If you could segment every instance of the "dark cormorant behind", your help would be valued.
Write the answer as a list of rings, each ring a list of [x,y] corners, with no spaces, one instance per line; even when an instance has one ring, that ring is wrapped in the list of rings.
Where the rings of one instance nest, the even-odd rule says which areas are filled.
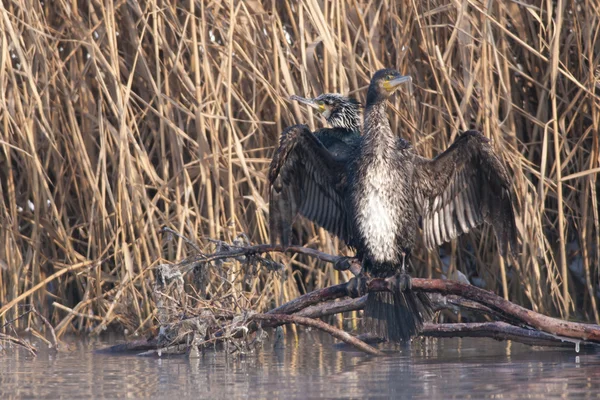
[[[280,173],[283,164],[292,165],[301,163],[306,157],[302,154],[306,147],[296,145],[297,140],[302,140],[295,134],[301,131],[297,126],[293,126],[283,131],[280,140],[280,145],[272,161],[269,172],[270,190],[270,234],[272,244],[280,241],[284,245],[288,245],[291,237],[291,231],[293,220],[298,213],[323,226],[323,218],[320,214],[326,211],[314,208],[312,203],[305,201],[310,199],[309,193],[314,190],[312,180],[306,180],[294,173],[307,171],[306,166],[295,168],[286,168]],[[330,128],[321,128],[314,132],[314,136],[330,154],[324,158],[332,158],[339,162],[343,162],[354,153],[360,142],[361,111],[362,105],[354,99],[337,94],[327,93],[312,99],[294,95],[289,98],[307,105],[313,108],[326,119]]]
[[[288,127],[293,137],[281,151],[280,167],[274,174],[294,176],[294,181],[288,180],[289,185],[308,188],[303,194],[303,204],[310,204],[318,212],[314,221],[342,239],[357,250],[357,256],[362,262],[365,275],[384,277],[399,274],[405,278],[405,265],[415,242],[419,214],[422,218],[424,241],[429,250],[485,222],[493,226],[502,255],[506,255],[509,249],[516,253],[516,228],[510,192],[510,179],[504,167],[493,151],[488,140],[480,132],[468,131],[459,136],[447,150],[432,160],[418,156],[409,142],[396,136],[391,130],[386,113],[386,101],[406,79],[394,70],[381,70],[374,74],[368,92],[364,116],[363,135],[355,154],[341,161],[334,158],[305,126]],[[367,331],[394,341],[406,340],[420,332],[424,318],[429,316],[427,297],[410,291],[409,279],[401,279],[407,286],[404,291],[397,293],[369,293],[364,316]],[[286,158],[291,146],[299,156]],[[281,221],[281,215],[273,214],[269,217]]]
[[[358,146],[358,142],[360,138],[361,114],[362,105],[355,99],[338,94],[329,93],[322,94],[313,99],[292,95],[290,99],[312,107],[324,117],[330,127],[318,129],[314,133],[317,138],[335,157],[345,157],[349,154]]]

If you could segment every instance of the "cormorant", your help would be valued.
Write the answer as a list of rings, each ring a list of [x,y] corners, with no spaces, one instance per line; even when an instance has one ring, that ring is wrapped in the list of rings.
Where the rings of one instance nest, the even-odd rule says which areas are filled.
[[[277,219],[270,217],[270,228],[271,242],[275,243],[280,240],[283,245],[289,245],[293,220],[298,213],[309,219],[317,222],[321,220],[316,209],[312,208],[303,200],[310,199],[305,195],[313,189],[310,184],[304,187],[302,178],[293,175],[294,170],[286,169],[280,174],[283,163],[292,164],[301,163],[303,147],[295,144],[299,125],[285,129],[280,138],[280,145],[271,163],[269,174],[270,188],[270,199],[269,203],[270,215],[278,215]],[[331,155],[325,155],[325,159],[332,157],[338,162],[343,162],[353,155],[360,142],[361,109],[362,105],[355,99],[338,94],[326,93],[312,99],[293,95],[289,98],[312,107],[324,117],[330,127],[318,129],[313,136]]]
[[[510,192],[510,179],[502,163],[494,153],[488,139],[476,131],[463,132],[447,150],[433,159],[426,159],[416,154],[412,145],[392,132],[386,113],[386,103],[401,83],[411,79],[387,68],[374,73],[368,90],[362,136],[354,155],[343,160],[336,160],[305,126],[299,125],[287,129],[288,140],[282,142],[280,166],[271,176],[272,183],[281,176],[279,190],[290,193],[287,204],[300,201],[312,220],[354,247],[362,263],[364,276],[386,277],[398,274],[404,290],[396,293],[369,293],[364,313],[365,327],[369,332],[393,341],[407,340],[421,331],[423,320],[430,315],[428,297],[410,291],[410,280],[404,269],[415,242],[419,214],[421,218],[425,245],[432,249],[485,222],[493,226],[502,256],[510,249],[516,254],[516,227]],[[280,212],[269,215],[276,230],[270,234],[281,237],[290,216]]]

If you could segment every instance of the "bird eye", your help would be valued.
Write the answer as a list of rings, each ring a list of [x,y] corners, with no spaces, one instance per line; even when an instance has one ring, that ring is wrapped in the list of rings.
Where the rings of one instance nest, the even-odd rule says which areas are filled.
[[[317,104],[321,106],[324,105],[324,101],[320,100],[316,102],[318,103]]]
[[[390,80],[394,79],[394,76],[391,74],[390,74],[386,76],[386,80],[390,81]]]

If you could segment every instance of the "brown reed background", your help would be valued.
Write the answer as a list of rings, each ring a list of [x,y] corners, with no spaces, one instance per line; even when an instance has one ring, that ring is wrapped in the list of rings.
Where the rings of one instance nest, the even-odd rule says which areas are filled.
[[[459,131],[473,126],[494,140],[494,146],[511,171],[522,251],[519,260],[500,261],[492,232],[486,227],[445,249],[452,255],[449,275],[456,268],[492,290],[540,312],[598,322],[599,281],[598,132],[600,109],[600,0],[538,2],[457,0],[452,2],[430,1],[287,0],[275,1],[133,0],[125,1],[9,0],[0,2],[0,327],[32,304],[48,315],[60,334],[74,330],[98,332],[112,322],[139,332],[155,323],[152,289],[155,267],[195,253],[182,239],[169,240],[158,231],[166,225],[198,243],[207,252],[215,247],[208,237],[231,241],[243,232],[253,242],[268,242],[266,171],[282,128],[300,122],[322,127],[323,121],[286,99],[290,94],[315,95],[324,92],[350,93],[363,101],[370,75],[381,67],[394,67],[413,77],[413,88],[399,94],[389,114],[395,131],[412,141],[421,155],[433,157],[447,147]],[[206,270],[204,293],[224,307],[262,310],[312,289],[345,279],[328,266],[296,257],[287,260],[285,274],[259,270],[248,276],[242,263],[225,263]],[[300,240],[330,253],[344,250],[336,240],[305,222],[299,232]],[[413,261],[420,275],[439,277],[442,271],[439,256],[418,250]],[[16,327],[36,326],[34,315],[13,323]]]

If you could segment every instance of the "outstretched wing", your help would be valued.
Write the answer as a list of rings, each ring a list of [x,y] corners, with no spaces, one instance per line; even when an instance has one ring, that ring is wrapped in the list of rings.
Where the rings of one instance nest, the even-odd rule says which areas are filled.
[[[476,131],[467,131],[460,136],[447,150],[434,159],[416,157],[413,183],[415,188],[415,198],[416,206],[422,216],[425,244],[431,249],[460,235],[485,222],[492,225],[498,240],[501,254],[506,255],[510,247],[515,256],[517,252],[517,233],[510,191],[510,180],[506,170],[499,159],[494,153],[488,139]]]
[[[283,246],[290,244],[292,225],[295,217],[299,213],[328,231],[346,241],[350,238],[348,221],[344,198],[346,180],[345,173],[345,162],[335,158],[311,132],[306,125],[296,125],[285,129],[281,136],[280,145],[271,163],[269,174],[270,190],[269,213],[271,243],[276,243],[280,241]]]

